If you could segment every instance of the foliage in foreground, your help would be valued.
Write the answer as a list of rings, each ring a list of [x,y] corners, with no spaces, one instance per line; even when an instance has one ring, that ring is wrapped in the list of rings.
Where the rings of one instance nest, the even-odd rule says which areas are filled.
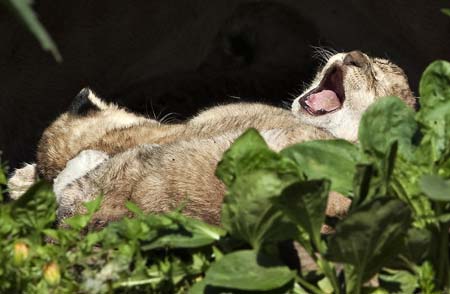
[[[36,184],[19,201],[0,205],[0,293],[170,293],[378,293],[439,293],[450,288],[449,252],[450,199],[450,63],[437,60],[426,69],[420,84],[421,110],[416,114],[397,98],[387,97],[372,106],[363,116],[359,132],[359,145],[354,145],[342,140],[307,142],[290,147],[278,153],[271,151],[256,131],[250,130],[240,137],[225,154],[217,169],[217,175],[228,187],[222,210],[221,229],[186,217],[179,212],[162,215],[145,215],[131,202],[127,206],[136,216],[113,223],[101,231],[82,233],[90,218],[99,205],[101,198],[87,204],[89,214],[68,219],[69,229],[54,229],[56,203],[50,185],[43,183]],[[348,216],[336,225],[336,233],[327,237],[320,235],[329,190],[337,191],[353,199]],[[302,245],[317,265],[317,269],[307,272],[290,269],[281,255],[279,242],[293,239]],[[5,177],[0,174],[0,183],[5,185]]]
[[[53,55],[54,59],[58,62],[62,62],[62,57],[55,43],[43,25],[39,20],[37,15],[32,8],[33,1],[29,0],[0,0],[0,5],[2,4],[8,8],[17,15],[20,20],[24,24],[26,29],[35,37],[41,46],[43,50],[48,51]]]

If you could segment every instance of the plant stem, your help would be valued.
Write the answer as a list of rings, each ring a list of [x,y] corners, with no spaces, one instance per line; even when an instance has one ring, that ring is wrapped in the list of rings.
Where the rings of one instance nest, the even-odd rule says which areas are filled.
[[[323,292],[317,287],[306,281],[306,280],[299,276],[297,276],[297,279],[296,279],[299,284],[308,290],[315,294],[322,294]]]
[[[340,294],[340,286],[336,276],[336,272],[334,266],[330,264],[330,263],[321,256],[320,255],[317,259],[317,263],[319,267],[325,275],[329,280],[336,294]]]
[[[450,281],[449,258],[448,251],[449,237],[449,233],[450,225],[448,222],[440,225],[440,231],[439,260],[438,272],[437,273],[438,281],[440,287],[450,289]],[[442,210],[442,204],[438,204],[437,209],[438,215],[440,215]]]
[[[354,267],[351,265],[345,265],[344,267],[345,275],[346,289],[346,293],[351,294],[360,294],[361,292],[362,280],[362,274],[358,272],[356,272]]]
[[[314,251],[311,246],[304,246],[304,248],[307,252],[313,259],[320,269],[325,275],[329,280],[333,288],[335,294],[340,294],[340,286],[338,281],[337,280],[336,272],[333,266],[319,254],[316,255]],[[317,242],[316,240],[316,245],[319,249],[320,252],[325,252],[325,250],[322,244],[319,239]]]

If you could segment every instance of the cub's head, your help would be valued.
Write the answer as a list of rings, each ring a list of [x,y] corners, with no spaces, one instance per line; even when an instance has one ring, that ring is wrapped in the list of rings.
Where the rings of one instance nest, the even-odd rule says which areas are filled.
[[[73,100],[68,110],[57,118],[44,132],[38,145],[37,154],[37,158],[39,173],[49,180],[55,177],[64,167],[68,160],[72,158],[91,144],[96,141],[110,131],[134,126],[142,124],[158,124],[157,120],[152,120],[132,113],[111,103],[107,103],[94,94],[89,88],[84,88]]]
[[[401,68],[386,59],[372,58],[359,51],[354,51],[346,53],[339,53],[330,57],[324,67],[317,75],[307,90],[293,101],[292,111],[304,123],[322,128],[327,130],[337,137],[356,142],[359,122],[364,111],[380,97],[389,96],[397,96],[405,101],[408,106],[415,107],[416,100],[411,91],[405,74]]]

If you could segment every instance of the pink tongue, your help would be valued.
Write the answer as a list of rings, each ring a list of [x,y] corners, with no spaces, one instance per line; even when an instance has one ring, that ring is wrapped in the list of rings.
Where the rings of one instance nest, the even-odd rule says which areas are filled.
[[[308,106],[314,111],[318,111],[323,110],[327,112],[330,112],[337,109],[341,106],[341,103],[335,92],[330,90],[323,90],[321,91],[313,94],[309,96],[307,100],[305,101]]]

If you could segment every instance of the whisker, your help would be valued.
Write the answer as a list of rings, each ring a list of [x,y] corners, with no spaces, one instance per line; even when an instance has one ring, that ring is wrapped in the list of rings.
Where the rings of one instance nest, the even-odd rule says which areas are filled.
[[[170,123],[170,122],[175,120],[175,117],[172,117],[177,115],[177,113],[173,112],[169,112],[171,113],[168,113],[163,116],[162,117],[159,121],[161,123]]]
[[[311,47],[313,50],[313,58],[315,58],[319,60],[322,64],[324,64],[334,55],[338,53],[336,50],[330,47],[321,46],[317,46],[311,45]]]

